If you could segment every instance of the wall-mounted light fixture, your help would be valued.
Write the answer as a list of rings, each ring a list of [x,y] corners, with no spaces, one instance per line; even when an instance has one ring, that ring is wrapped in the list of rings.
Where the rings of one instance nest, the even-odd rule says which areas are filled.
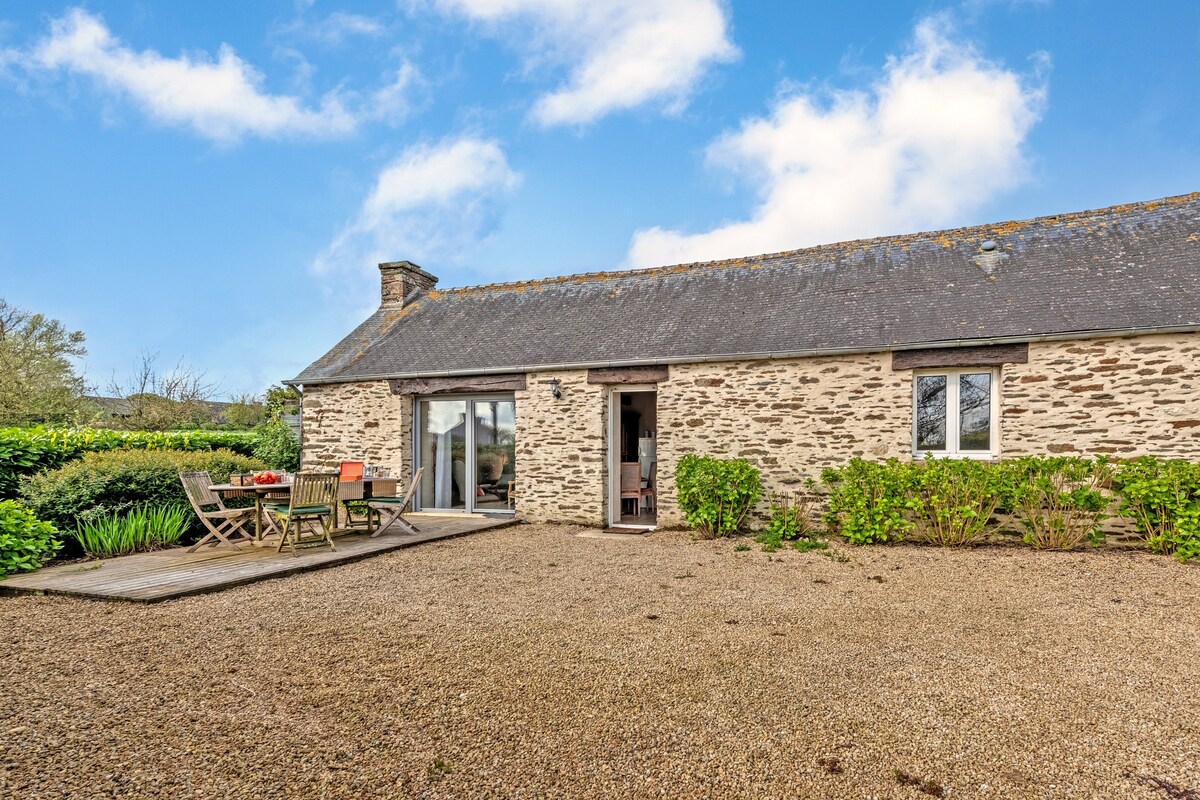
[[[560,381],[556,378],[552,378],[549,383],[552,396],[556,399],[561,399],[562,395],[560,387]]]

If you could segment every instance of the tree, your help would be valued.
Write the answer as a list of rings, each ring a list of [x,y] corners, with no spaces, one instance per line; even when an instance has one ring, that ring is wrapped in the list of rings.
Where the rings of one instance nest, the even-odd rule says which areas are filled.
[[[134,430],[158,431],[179,428],[195,428],[212,422],[213,412],[209,404],[218,388],[205,380],[206,374],[178,362],[172,370],[164,372],[157,368],[158,354],[142,353],[129,383],[121,383],[115,377],[110,381],[109,392],[114,396],[128,400],[128,411],[110,421],[114,426]]]
[[[268,388],[266,392],[266,404],[268,414],[274,414],[293,415],[298,414],[301,396],[298,390],[292,386],[275,385]]]
[[[225,422],[232,428],[242,430],[249,430],[262,423],[266,417],[266,409],[262,401],[250,394],[244,394],[232,399],[222,412]]]
[[[272,386],[266,392],[267,419],[254,429],[257,435],[254,450],[255,457],[267,462],[272,468],[293,471],[300,469],[301,455],[301,444],[283,417],[298,414],[301,396],[294,387]]]
[[[73,361],[86,355],[85,335],[80,331],[68,331],[60,321],[15,307],[0,297],[0,426],[22,426],[71,422],[82,409],[82,397],[86,389],[85,380],[76,372]]]

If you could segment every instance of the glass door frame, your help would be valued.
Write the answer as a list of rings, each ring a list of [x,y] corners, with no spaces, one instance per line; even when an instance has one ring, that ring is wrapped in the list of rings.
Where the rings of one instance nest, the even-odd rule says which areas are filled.
[[[424,466],[420,461],[422,426],[422,401],[465,401],[466,409],[464,437],[465,453],[465,473],[469,487],[459,487],[466,494],[462,508],[424,508],[420,502],[420,490],[414,498],[414,511],[461,514],[485,513],[514,515],[516,508],[489,508],[477,510],[475,506],[478,481],[477,464],[475,403],[512,402],[514,409],[514,425],[516,404],[514,392],[502,393],[453,393],[413,396],[412,448],[414,472]]]

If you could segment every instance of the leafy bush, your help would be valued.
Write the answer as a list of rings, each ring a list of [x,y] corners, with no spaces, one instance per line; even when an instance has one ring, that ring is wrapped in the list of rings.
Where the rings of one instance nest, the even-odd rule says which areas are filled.
[[[900,540],[914,525],[907,517],[909,491],[916,466],[891,459],[884,463],[868,462],[855,457],[842,468],[826,468],[822,473],[822,481],[829,489],[829,508],[824,518],[832,529],[854,544],[882,543]]]
[[[170,432],[118,431],[98,429],[48,429],[36,427],[0,429],[0,499],[16,497],[21,477],[57,467],[81,457],[86,453],[124,449],[198,451],[227,449],[246,455],[252,454],[256,437],[247,432],[192,431]]]
[[[52,524],[39,520],[31,511],[15,501],[0,501],[0,577],[19,571],[28,571],[37,569],[60,549],[61,543],[58,539],[58,532]]]
[[[994,465],[972,460],[932,459],[912,467],[908,488],[909,494],[906,505],[913,512],[914,538],[944,546],[962,546],[975,543],[985,536],[988,523],[1002,496],[1002,488],[997,480],[1001,471]]]
[[[1087,540],[1097,543],[1104,538],[1100,527],[1110,500],[1104,491],[1111,485],[1111,469],[1106,459],[1091,460],[1074,457],[1028,457],[1006,462],[986,462],[946,459],[904,463],[894,459],[882,464],[853,459],[842,468],[827,468],[821,476],[830,489],[829,510],[825,516],[832,529],[841,533],[853,544],[895,541],[911,533],[916,538],[944,545],[965,545],[985,537],[989,520],[998,507],[1012,512],[1025,528],[1024,541],[1039,548],[1072,549]]]
[[[1025,528],[1024,542],[1038,548],[1069,550],[1078,547],[1086,540],[1098,545],[1105,538],[1100,528],[1111,499],[1102,492],[1111,482],[1111,469],[1106,459],[1091,460],[1075,457],[1025,457],[992,468],[1009,470],[1004,485],[1004,500]]]
[[[115,514],[126,513],[141,505],[187,505],[187,500],[177,473],[184,471],[208,471],[215,481],[227,480],[230,474],[265,469],[263,462],[222,449],[205,452],[119,450],[86,454],[83,458],[56,469],[43,472],[23,480],[21,492],[26,504],[41,518],[53,523],[62,530],[75,530],[77,522],[85,523]],[[199,520],[192,520],[192,530],[201,531]]]
[[[192,512],[188,507],[180,505],[142,506],[125,515],[115,514],[78,523],[74,536],[88,556],[101,557],[115,556],[158,549],[177,543],[188,530],[192,520]]]
[[[809,494],[790,494],[784,495],[773,495],[770,509],[770,516],[767,526],[755,537],[755,541],[763,545],[762,550],[766,552],[774,552],[785,542],[790,542],[793,548],[803,551],[826,548],[827,544],[816,532],[813,517],[813,500]],[[809,480],[807,488],[811,491],[816,482]]]
[[[1120,512],[1133,520],[1140,535],[1155,552],[1174,556],[1183,562],[1200,555],[1200,465],[1178,460],[1169,461],[1146,457],[1123,464],[1113,478],[1120,501]]]
[[[675,483],[680,507],[688,524],[697,530],[702,538],[708,539],[726,536],[737,531],[750,510],[761,497],[762,491],[760,472],[744,459],[725,460],[689,454],[680,459],[675,472]]]
[[[276,414],[275,416],[255,428],[255,441],[252,454],[272,468],[293,472],[300,470],[301,445],[288,425]]]

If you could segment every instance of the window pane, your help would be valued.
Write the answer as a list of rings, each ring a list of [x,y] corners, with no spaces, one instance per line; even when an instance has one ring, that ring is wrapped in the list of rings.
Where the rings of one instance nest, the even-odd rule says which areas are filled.
[[[467,404],[462,400],[421,400],[421,429],[419,433],[419,463],[424,469],[420,490],[420,508],[464,508],[466,500],[466,420]]]
[[[947,376],[918,376],[915,381],[916,403],[916,448],[918,452],[946,450],[947,415],[946,398]]]
[[[991,400],[990,395],[991,373],[959,375],[960,450],[969,451],[987,451],[991,449]]]
[[[475,426],[475,450],[476,484],[474,509],[503,510],[509,508],[508,492],[515,475],[515,402],[511,400],[478,400],[474,402]]]

